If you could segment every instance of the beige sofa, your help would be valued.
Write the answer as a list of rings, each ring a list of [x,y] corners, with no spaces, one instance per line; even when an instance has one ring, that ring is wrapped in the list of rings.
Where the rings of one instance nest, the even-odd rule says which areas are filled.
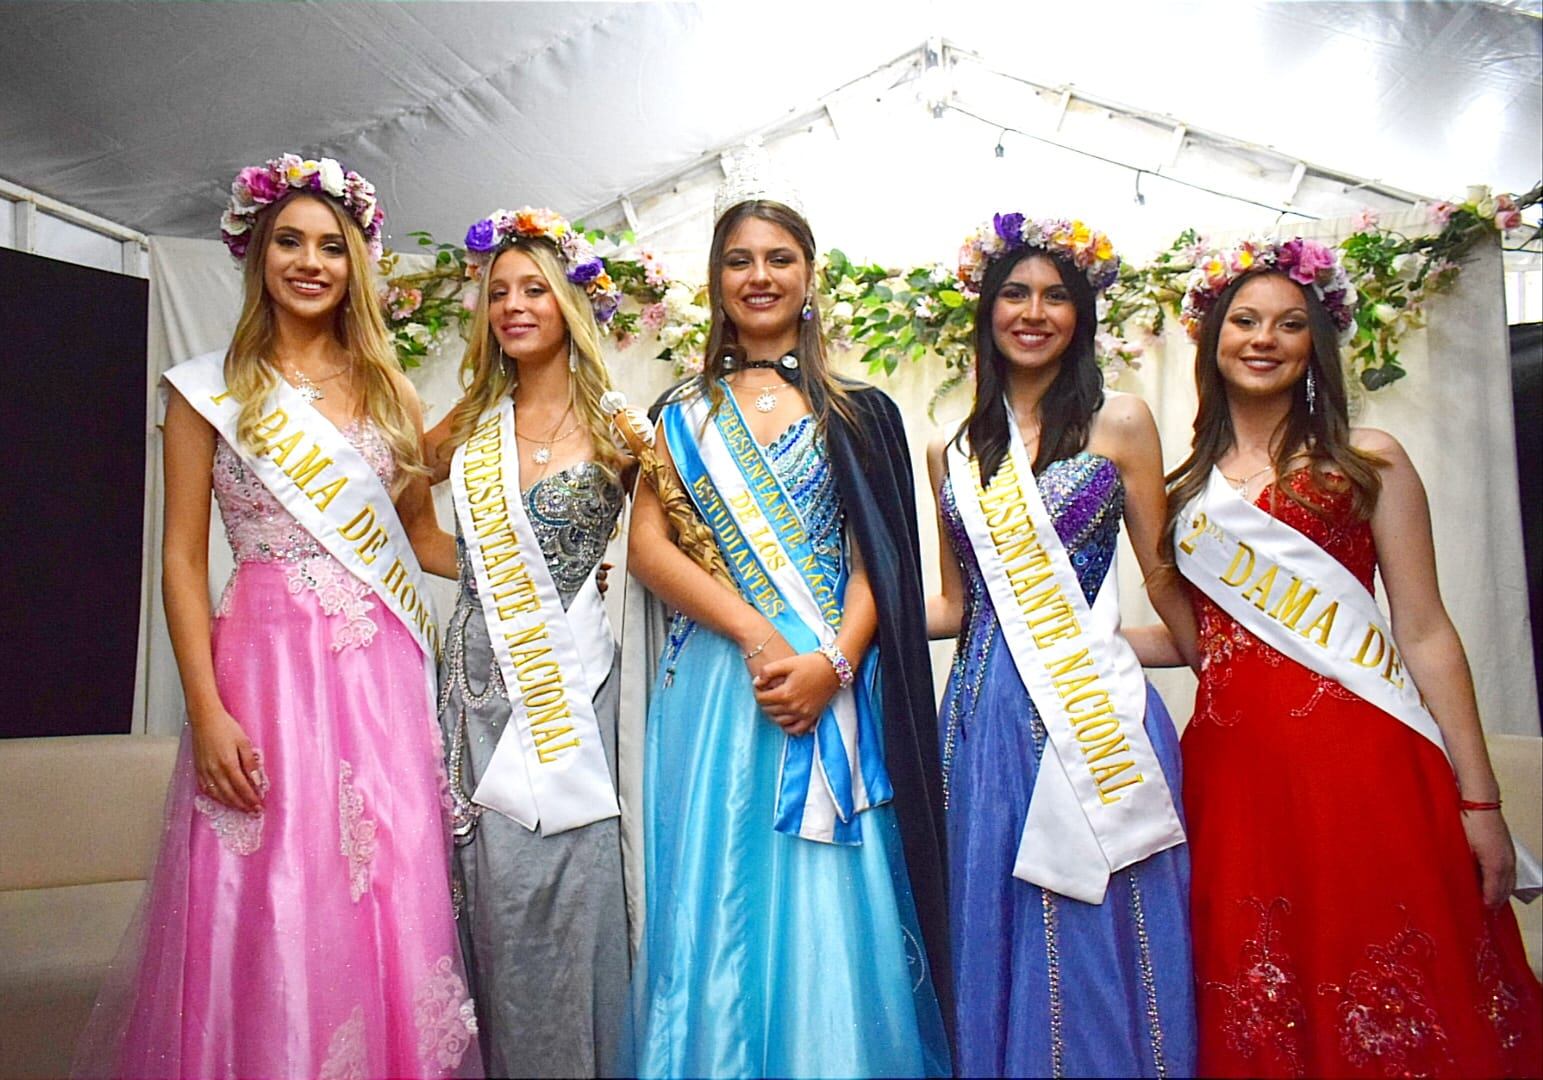
[[[64,1076],[104,974],[138,903],[159,842],[164,795],[176,755],[177,739],[169,737],[90,736],[0,740],[0,943],[0,1077]]]
[[[176,753],[174,737],[103,736],[69,738],[0,740],[0,974],[0,1077],[58,1076],[65,1073],[104,972],[139,901],[159,838],[164,794]],[[1543,768],[1543,739],[1495,735],[1490,742],[1512,829],[1534,852],[1543,853],[1543,805],[1538,797]],[[1517,908],[1534,970],[1543,958],[1543,902]]]

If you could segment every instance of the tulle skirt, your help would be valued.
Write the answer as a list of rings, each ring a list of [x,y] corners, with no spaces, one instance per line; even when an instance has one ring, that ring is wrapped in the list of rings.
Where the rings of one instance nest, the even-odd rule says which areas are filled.
[[[420,651],[407,630],[328,556],[296,564],[251,562],[241,564],[216,613],[212,642],[216,679],[224,706],[244,728],[260,758],[264,808],[248,815],[198,794],[186,731],[168,794],[163,844],[142,905],[111,971],[77,1055],[76,1075],[139,1077],[313,1077],[440,1076],[479,1071],[475,1019],[463,976],[450,900],[445,780],[430,683]]]

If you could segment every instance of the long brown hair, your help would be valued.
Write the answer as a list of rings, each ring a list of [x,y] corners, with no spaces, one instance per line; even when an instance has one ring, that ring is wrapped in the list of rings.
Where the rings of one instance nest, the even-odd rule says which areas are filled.
[[[1302,295],[1313,347],[1304,376],[1293,388],[1291,406],[1272,438],[1272,466],[1278,481],[1273,490],[1321,516],[1326,508],[1283,481],[1293,470],[1293,463],[1303,458],[1319,493],[1350,493],[1354,513],[1367,519],[1375,508],[1381,485],[1379,470],[1386,461],[1351,444],[1345,384],[1336,326],[1312,290],[1292,281]],[[1274,269],[1242,274],[1221,293],[1203,320],[1194,364],[1198,401],[1191,455],[1165,478],[1168,485],[1168,521],[1159,546],[1166,560],[1173,559],[1173,524],[1183,508],[1205,488],[1213,468],[1236,442],[1225,386],[1218,362],[1219,338],[1234,297],[1245,282],[1268,273],[1290,279]],[[1315,402],[1309,409],[1306,376],[1314,378]]]
[[[1052,263],[1073,300],[1078,319],[1071,340],[1060,359],[1060,369],[1038,406],[1042,429],[1032,469],[1037,475],[1053,462],[1080,452],[1087,444],[1094,415],[1102,405],[1103,375],[1096,362],[1094,341],[1097,327],[1096,296],[1084,273],[1065,258],[1041,248],[1031,247],[991,263],[984,276],[975,318],[975,396],[971,411],[956,433],[953,442],[962,449],[965,436],[978,463],[982,485],[988,483],[1006,455],[1009,444],[1009,419],[1004,398],[1007,362],[996,345],[992,321],[993,310],[998,294],[1015,267],[1026,258],[1043,257]]]
[[[722,403],[724,396],[718,381],[729,368],[729,362],[746,360],[745,351],[739,343],[737,329],[725,312],[722,289],[724,251],[730,237],[741,223],[750,218],[758,218],[782,228],[793,237],[803,255],[809,272],[808,300],[813,315],[800,321],[796,347],[800,367],[792,374],[779,367],[778,372],[802,388],[820,431],[825,431],[832,410],[856,431],[855,420],[846,386],[831,372],[821,325],[815,267],[815,244],[811,229],[804,217],[779,201],[753,200],[739,203],[724,213],[715,226],[709,253],[708,286],[711,321],[701,380],[714,412]]]
[[[282,207],[294,198],[311,198],[326,206],[338,223],[348,257],[347,293],[334,312],[334,335],[350,357],[354,375],[360,381],[365,411],[386,439],[398,469],[398,488],[412,475],[426,475],[417,430],[395,382],[399,368],[375,284],[375,262],[360,226],[335,200],[302,191],[268,207],[258,215],[243,267],[243,307],[223,364],[228,389],[241,406],[237,419],[237,439],[245,449],[261,450],[257,429],[280,377],[273,363],[277,335],[272,300],[266,291],[265,272],[269,243]]]
[[[576,417],[591,437],[595,462],[615,481],[628,460],[611,441],[609,417],[600,409],[600,397],[614,386],[601,354],[600,334],[588,297],[582,289],[567,280],[563,262],[555,246],[543,238],[521,238],[499,248],[487,264],[460,373],[464,394],[454,409],[450,434],[437,451],[443,460],[468,439],[477,422],[487,409],[515,391],[518,381],[516,364],[504,355],[491,327],[487,284],[497,259],[509,250],[520,250],[530,257],[545,278],[563,318],[577,367],[571,374],[571,389]]]

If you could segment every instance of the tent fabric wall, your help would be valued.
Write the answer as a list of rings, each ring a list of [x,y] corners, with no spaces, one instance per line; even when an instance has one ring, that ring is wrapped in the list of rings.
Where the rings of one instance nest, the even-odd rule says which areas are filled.
[[[1487,732],[1538,735],[1538,696],[1530,668],[1531,642],[1515,466],[1510,377],[1498,244],[1490,244],[1475,252],[1451,293],[1431,303],[1429,327],[1405,339],[1402,356],[1410,375],[1394,386],[1363,397],[1358,423],[1385,428],[1402,441],[1425,481],[1432,507],[1440,578],[1447,606],[1466,644]],[[181,727],[181,696],[159,599],[160,475],[156,385],[166,366],[226,343],[239,307],[239,278],[221,244],[208,241],[152,238],[150,360],[147,376],[147,506],[143,660],[134,730],[162,734]],[[1157,417],[1169,468],[1182,459],[1188,447],[1194,404],[1191,344],[1175,326],[1149,348],[1140,369],[1125,376],[1118,388],[1141,394]],[[937,585],[937,538],[924,458],[926,441],[938,430],[951,430],[968,405],[967,390],[958,391],[940,406],[937,426],[926,417],[935,368],[910,364],[881,383],[907,417],[922,522],[922,542],[930,587]],[[635,403],[646,404],[675,379],[668,365],[652,358],[657,346],[645,339],[609,358],[614,379]],[[461,343],[452,337],[412,374],[431,424],[455,403]],[[1188,672],[1155,672],[1154,679],[1178,719],[1190,712],[1194,681]],[[1139,575],[1127,547],[1120,562],[1127,622],[1143,622],[1153,617],[1139,590]],[[211,591],[221,587],[230,565],[217,513],[211,529]],[[705,243],[692,254],[682,247],[672,262],[684,276],[705,263]],[[1313,224],[1309,235],[1332,241],[1351,232],[1349,220]],[[953,645],[936,643],[933,659],[940,691]],[[1384,216],[1389,228],[1417,231],[1421,216]],[[453,599],[451,583],[440,583],[436,598],[442,618]],[[437,493],[441,522],[454,527],[444,484]],[[613,542],[609,558],[624,572],[624,543]],[[863,375],[851,356],[840,361],[851,374]],[[614,619],[621,589],[611,595]]]

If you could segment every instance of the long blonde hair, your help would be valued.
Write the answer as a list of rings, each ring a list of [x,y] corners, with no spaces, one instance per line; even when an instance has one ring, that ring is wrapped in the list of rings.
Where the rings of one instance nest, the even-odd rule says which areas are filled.
[[[567,280],[561,257],[552,243],[540,238],[522,238],[498,249],[488,262],[473,321],[471,335],[461,366],[462,398],[453,411],[450,434],[438,451],[443,460],[468,439],[479,418],[507,395],[512,395],[518,382],[516,365],[505,357],[490,324],[487,281],[499,256],[514,248],[531,257],[546,280],[563,318],[577,365],[570,378],[575,414],[591,437],[595,462],[615,480],[629,461],[611,440],[609,418],[600,407],[600,397],[614,386],[601,354],[600,335],[590,302],[581,288]]]
[[[396,383],[399,368],[375,286],[375,263],[360,227],[333,199],[303,193],[297,197],[312,197],[330,210],[344,239],[348,261],[347,292],[334,317],[334,334],[350,358],[354,374],[360,379],[364,409],[385,438],[396,464],[398,489],[413,475],[426,475],[417,430]],[[244,299],[241,314],[223,364],[228,391],[242,404],[237,421],[238,440],[244,448],[259,453],[265,448],[257,430],[280,376],[272,360],[277,337],[272,302],[265,287],[265,269],[269,243],[284,200],[265,209],[258,217],[244,264]]]

